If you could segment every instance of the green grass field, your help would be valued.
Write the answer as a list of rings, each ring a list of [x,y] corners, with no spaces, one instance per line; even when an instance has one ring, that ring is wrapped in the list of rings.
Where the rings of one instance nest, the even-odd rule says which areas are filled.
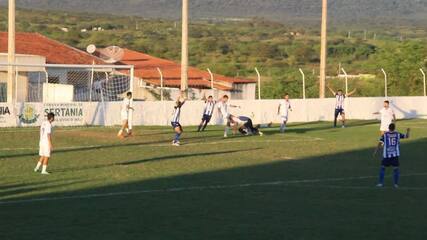
[[[55,149],[49,167],[52,175],[44,176],[32,172],[38,157],[38,129],[0,129],[0,240],[43,239],[210,239],[421,239],[427,239],[427,205],[427,163],[425,153],[427,146],[427,121],[410,120],[398,122],[399,131],[409,127],[413,129],[412,138],[404,141],[402,147],[401,188],[392,189],[391,169],[388,169],[385,189],[376,188],[380,159],[371,157],[378,138],[378,122],[352,121],[347,129],[332,129],[328,123],[292,124],[285,135],[277,133],[278,129],[267,129],[264,136],[222,138],[222,128],[213,126],[205,133],[196,133],[193,126],[185,128],[181,147],[171,147],[172,129],[165,127],[144,127],[135,129],[135,137],[120,141],[115,137],[117,129],[107,128],[56,128],[53,137]]]

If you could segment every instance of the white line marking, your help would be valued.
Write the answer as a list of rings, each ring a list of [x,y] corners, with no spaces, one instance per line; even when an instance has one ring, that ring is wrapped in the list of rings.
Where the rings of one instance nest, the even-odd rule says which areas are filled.
[[[21,200],[0,201],[0,206],[5,205],[11,205],[16,204],[40,202],[53,201],[77,199],[85,199],[100,198],[116,196],[123,196],[154,193],[166,193],[181,192],[194,191],[217,190],[258,187],[263,186],[276,186],[292,184],[310,183],[331,182],[336,182],[352,180],[359,180],[376,178],[379,176],[361,176],[357,177],[337,178],[315,179],[292,180],[282,181],[266,182],[252,183],[248,183],[228,185],[193,186],[185,187],[178,187],[162,189],[152,189],[133,191],[103,193],[86,194],[82,195],[66,196],[55,197],[33,198]],[[404,177],[417,176],[427,176],[427,173],[414,173],[412,174],[401,175]],[[399,190],[427,190],[427,188],[402,188]],[[328,186],[331,187],[339,188],[339,186]],[[342,187],[344,188],[353,189],[350,187]],[[359,189],[358,187],[354,187],[354,189]],[[366,189],[372,189],[371,187]]]

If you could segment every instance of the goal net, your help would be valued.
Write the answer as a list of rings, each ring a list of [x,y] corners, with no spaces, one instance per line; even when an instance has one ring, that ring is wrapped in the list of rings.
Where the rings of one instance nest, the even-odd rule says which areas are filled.
[[[5,64],[0,64],[0,102],[6,102],[12,99],[12,102],[18,103],[31,102],[36,103],[40,102],[44,103],[85,102],[108,102],[121,101],[126,93],[132,90],[133,82],[133,67],[121,65],[56,65],[52,64],[36,65],[30,65],[18,64],[12,65],[15,73],[13,77],[13,82],[8,81],[8,66],[12,66]],[[8,91],[9,87],[13,91]]]

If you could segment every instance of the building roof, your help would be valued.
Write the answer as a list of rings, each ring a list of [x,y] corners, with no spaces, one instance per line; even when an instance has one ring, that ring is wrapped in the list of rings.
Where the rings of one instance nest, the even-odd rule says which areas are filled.
[[[135,65],[135,76],[142,79],[146,82],[153,85],[158,86],[160,85],[160,75],[157,69],[158,68],[162,71],[164,82],[164,87],[179,87],[181,78],[181,65],[173,61],[158,58],[139,52],[127,49],[124,49],[124,54],[123,59],[119,62],[122,64],[131,65]],[[211,88],[210,76],[208,72],[193,67],[189,67],[188,77],[189,75],[189,87],[196,88]],[[221,90],[233,90],[233,84],[251,83],[255,83],[255,80],[228,77],[218,74],[214,74],[214,88]]]
[[[42,35],[38,33],[16,33],[16,54],[24,54],[42,56],[46,58],[46,63],[51,64],[92,64],[94,60],[96,64],[105,64],[102,60],[83,51],[72,47],[63,43],[53,40]],[[8,49],[8,36],[7,32],[0,32],[0,53],[7,53]]]

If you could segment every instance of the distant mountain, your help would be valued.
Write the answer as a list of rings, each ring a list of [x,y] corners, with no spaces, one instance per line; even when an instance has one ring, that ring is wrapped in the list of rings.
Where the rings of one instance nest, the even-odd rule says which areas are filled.
[[[278,21],[296,22],[301,21],[318,21],[320,15],[321,5],[321,0],[190,0],[191,12],[193,18],[237,18],[262,17]],[[394,20],[394,23],[415,22],[427,25],[427,0],[329,0],[330,21],[338,23],[355,23],[359,22],[370,23],[389,23]],[[125,15],[136,15],[149,18],[165,18],[174,19],[179,18],[180,12],[181,0],[71,0],[67,1],[61,0],[16,0],[18,7],[26,8],[47,9],[54,9],[68,11],[86,12],[107,13]],[[8,0],[0,0],[0,4],[5,5]]]

